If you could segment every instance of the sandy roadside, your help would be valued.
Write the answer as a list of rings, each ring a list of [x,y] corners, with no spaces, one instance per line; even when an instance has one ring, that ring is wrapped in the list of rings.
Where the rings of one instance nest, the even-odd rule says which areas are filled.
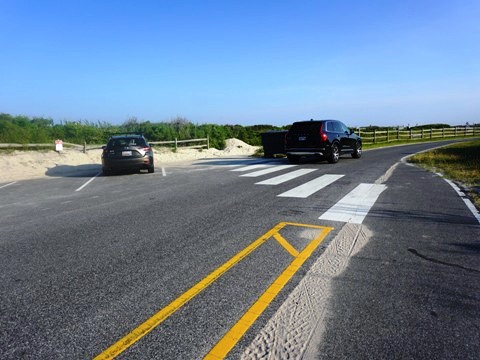
[[[15,151],[11,153],[6,153],[0,154],[0,183],[43,177],[49,176],[53,177],[66,176],[71,176],[89,170],[96,169],[100,170],[101,162],[101,150],[90,150],[85,154],[79,150],[69,149],[59,153],[53,151]],[[175,153],[171,149],[154,147],[156,166],[175,163],[191,161],[203,158],[216,158],[243,155],[253,155],[258,147],[249,145],[244,142],[237,139],[227,139],[225,150],[209,149],[198,150],[196,149],[178,149]]]

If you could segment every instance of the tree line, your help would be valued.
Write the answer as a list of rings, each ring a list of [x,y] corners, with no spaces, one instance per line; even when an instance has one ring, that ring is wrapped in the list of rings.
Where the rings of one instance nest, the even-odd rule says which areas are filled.
[[[39,143],[53,143],[57,138],[66,142],[80,144],[105,144],[110,136],[122,133],[143,133],[148,141],[171,141],[175,139],[184,140],[209,137],[210,146],[222,150],[225,146],[225,140],[229,138],[236,138],[252,145],[262,145],[261,138],[261,133],[274,130],[283,130],[287,127],[277,127],[270,125],[263,125],[243,126],[239,125],[195,124],[185,118],[178,117],[168,122],[161,122],[139,121],[135,118],[131,118],[120,125],[113,125],[106,122],[72,121],[63,121],[56,124],[51,118],[19,116],[14,116],[4,113],[0,113],[0,143],[16,143],[20,144]]]
[[[252,145],[258,146],[262,145],[261,134],[268,131],[283,130],[288,130],[289,126],[278,127],[270,125],[255,125],[251,126],[206,124],[195,124],[183,117],[177,117],[167,122],[140,121],[136,118],[132,117],[120,125],[113,125],[106,122],[72,121],[63,121],[57,124],[50,118],[39,117],[15,116],[0,112],[0,143],[36,144],[45,143],[53,143],[57,138],[66,142],[80,144],[105,144],[110,136],[115,134],[136,132],[144,134],[148,141],[171,141],[175,139],[184,140],[209,137],[210,145],[215,148],[222,150],[225,146],[225,140],[229,138],[236,138]],[[448,128],[452,126],[445,124],[431,124],[411,127],[407,128],[413,130],[422,129]],[[361,129],[365,132],[392,129],[391,127],[369,126]]]

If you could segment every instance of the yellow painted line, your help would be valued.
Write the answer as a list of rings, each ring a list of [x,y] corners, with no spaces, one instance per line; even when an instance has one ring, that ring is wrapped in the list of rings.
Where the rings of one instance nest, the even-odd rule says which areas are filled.
[[[209,352],[204,359],[210,360],[223,359],[231,350],[250,327],[268,306],[271,302],[297,271],[310,256],[313,252],[333,228],[304,225],[302,226],[321,228],[323,229],[322,233],[308,244],[306,248],[296,256],[292,262],[274,282],[260,297],[241,318]],[[290,224],[288,225],[301,226],[301,224]]]
[[[94,360],[112,359],[119,355],[159,325],[189,301],[210,285],[227,271],[256,249],[286,225],[293,225],[290,223],[280,223],[273,228],[211,273],[206,277],[169,304],[143,323],[94,358]]]
[[[275,233],[273,236],[284,248],[288,253],[294,257],[298,256],[298,251],[282,237],[279,233]]]

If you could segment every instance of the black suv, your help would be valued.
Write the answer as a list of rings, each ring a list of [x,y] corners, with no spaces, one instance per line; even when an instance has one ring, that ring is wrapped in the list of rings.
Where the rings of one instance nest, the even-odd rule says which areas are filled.
[[[147,169],[149,173],[154,173],[154,156],[152,148],[141,134],[125,134],[111,136],[106,146],[103,146],[102,161],[102,169],[104,175],[110,175],[113,170],[136,170]]]
[[[341,122],[336,120],[312,120],[293,123],[286,135],[285,142],[285,151],[290,162],[297,164],[302,156],[314,156],[319,158],[326,159],[331,163],[335,163],[339,160],[339,156],[344,153],[350,153],[353,158],[360,158],[362,154],[362,139]]]

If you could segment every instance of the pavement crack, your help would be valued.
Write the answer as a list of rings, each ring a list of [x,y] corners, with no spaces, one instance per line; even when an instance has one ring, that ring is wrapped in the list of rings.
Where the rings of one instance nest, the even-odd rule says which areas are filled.
[[[432,258],[431,258],[419,253],[417,250],[410,248],[406,249],[414,255],[431,262],[443,265],[449,266],[476,273],[480,273],[480,271],[472,268],[465,267],[461,265],[446,262]]]

